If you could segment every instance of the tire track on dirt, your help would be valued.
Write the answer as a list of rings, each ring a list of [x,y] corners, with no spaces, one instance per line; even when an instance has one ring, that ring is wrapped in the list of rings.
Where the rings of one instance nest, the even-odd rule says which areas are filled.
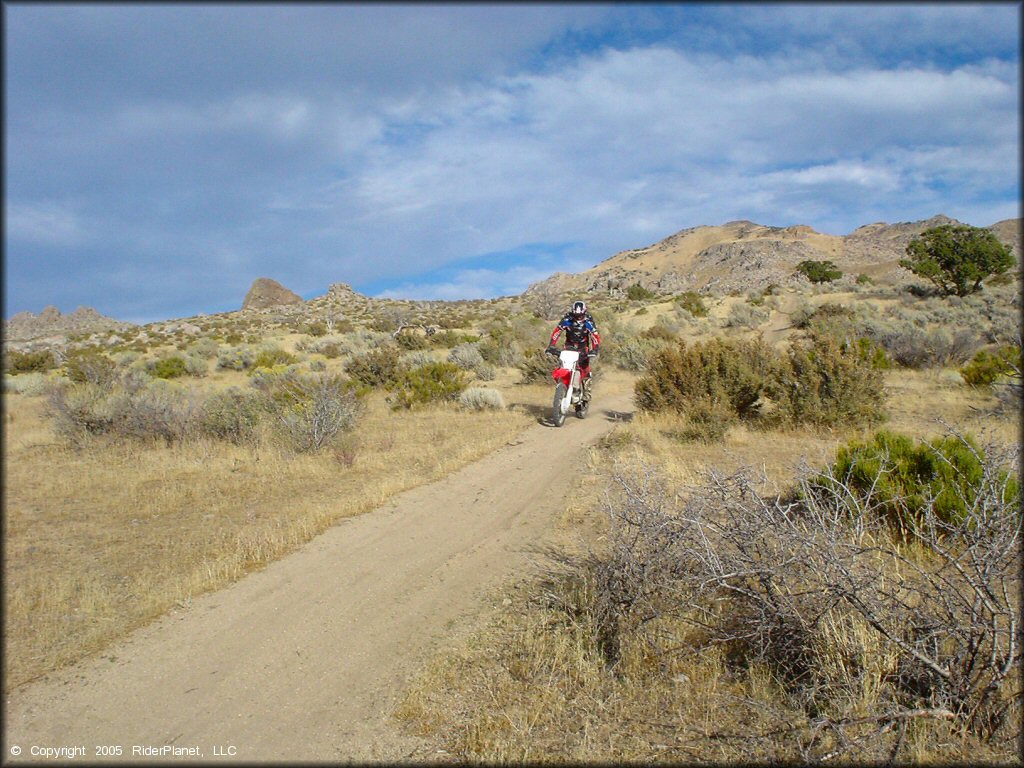
[[[110,760],[94,753],[95,747],[121,745],[123,759],[138,763],[169,758],[133,753],[133,747],[195,749],[175,759],[262,761],[393,761],[415,752],[421,743],[400,733],[389,715],[410,677],[479,606],[482,593],[510,575],[529,567],[530,552],[562,510],[572,485],[571,468],[586,449],[632,409],[629,396],[621,387],[605,395],[598,386],[593,409],[585,421],[569,417],[561,429],[539,424],[527,430],[517,441],[439,481],[400,494],[375,511],[341,522],[296,552],[218,592],[196,599],[188,610],[163,617],[101,654],[6,695],[4,759],[12,763],[31,761],[30,747],[83,746],[89,763]],[[15,744],[23,751],[12,759]]]

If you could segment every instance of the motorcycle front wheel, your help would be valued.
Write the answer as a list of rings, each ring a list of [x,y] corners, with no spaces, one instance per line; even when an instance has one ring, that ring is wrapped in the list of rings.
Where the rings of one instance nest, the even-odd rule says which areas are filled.
[[[566,394],[566,386],[562,383],[558,383],[555,388],[553,404],[552,420],[555,426],[561,427],[565,420],[565,414],[562,408],[562,403]]]

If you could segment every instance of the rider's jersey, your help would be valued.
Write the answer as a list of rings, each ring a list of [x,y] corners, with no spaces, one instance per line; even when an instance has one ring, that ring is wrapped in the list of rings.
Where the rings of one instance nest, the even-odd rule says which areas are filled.
[[[552,333],[549,346],[555,346],[564,331],[566,335],[566,348],[580,349],[588,351],[600,344],[600,337],[593,319],[588,313],[583,320],[576,320],[571,313],[567,313],[559,322]]]

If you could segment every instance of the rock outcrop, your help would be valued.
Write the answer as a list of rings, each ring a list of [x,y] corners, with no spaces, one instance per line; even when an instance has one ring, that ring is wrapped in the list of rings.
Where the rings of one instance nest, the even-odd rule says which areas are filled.
[[[297,304],[301,304],[305,301],[299,296],[272,279],[266,278],[259,278],[254,281],[243,302],[241,310],[258,310]]]
[[[102,315],[91,307],[80,307],[70,314],[63,314],[55,306],[46,306],[39,315],[29,312],[19,312],[4,323],[4,342],[24,341],[46,337],[63,337],[72,335],[125,330],[136,327],[135,324],[116,320]]]

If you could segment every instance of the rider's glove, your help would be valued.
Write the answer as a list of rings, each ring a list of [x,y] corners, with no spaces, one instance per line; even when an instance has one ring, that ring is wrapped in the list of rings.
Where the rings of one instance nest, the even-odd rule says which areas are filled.
[[[549,345],[546,351],[547,354],[558,355],[559,353],[557,347],[553,345]]]

